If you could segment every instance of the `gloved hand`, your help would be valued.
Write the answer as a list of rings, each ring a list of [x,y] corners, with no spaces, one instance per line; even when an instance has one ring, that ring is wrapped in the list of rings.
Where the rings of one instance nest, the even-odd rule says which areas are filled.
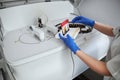
[[[70,48],[71,51],[74,52],[74,55],[78,49],[79,51],[80,49],[76,44],[72,38],[68,35],[67,34],[66,38],[60,35],[62,34],[59,34],[59,35],[60,39],[63,40],[63,41],[66,45],[69,49]]]
[[[72,23],[81,23],[87,25],[91,27],[93,27],[95,23],[95,21],[82,16],[78,16],[74,18],[73,17]]]

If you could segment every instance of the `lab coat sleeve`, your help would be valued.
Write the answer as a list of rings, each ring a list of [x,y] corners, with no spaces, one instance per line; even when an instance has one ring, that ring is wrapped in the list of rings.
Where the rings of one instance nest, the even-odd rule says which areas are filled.
[[[112,75],[116,80],[120,80],[120,54],[117,55],[107,62],[107,67],[110,72]]]
[[[115,36],[119,34],[120,32],[120,27],[114,27],[113,29],[113,33]]]

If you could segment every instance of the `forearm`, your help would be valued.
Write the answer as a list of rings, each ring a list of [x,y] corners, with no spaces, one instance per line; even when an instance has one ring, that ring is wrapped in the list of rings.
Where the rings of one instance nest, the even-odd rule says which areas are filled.
[[[95,22],[94,28],[103,33],[109,36],[114,36],[113,32],[111,31],[113,30],[112,26],[107,25],[97,22]]]
[[[81,60],[85,63],[94,71],[102,75],[109,76],[110,76],[110,72],[108,70],[106,66],[106,63],[98,60],[86,54],[80,50],[81,51],[77,51],[76,54]]]

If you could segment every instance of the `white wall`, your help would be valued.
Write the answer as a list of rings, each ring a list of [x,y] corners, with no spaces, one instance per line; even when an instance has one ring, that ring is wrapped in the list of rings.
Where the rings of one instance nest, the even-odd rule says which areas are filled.
[[[120,0],[82,0],[79,6],[79,9],[82,15],[87,17],[101,22],[107,24],[115,26],[120,26]]]

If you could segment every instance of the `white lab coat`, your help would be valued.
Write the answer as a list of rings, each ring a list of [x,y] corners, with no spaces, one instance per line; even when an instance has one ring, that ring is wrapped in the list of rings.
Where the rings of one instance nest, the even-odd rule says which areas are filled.
[[[120,80],[120,27],[117,27],[113,29],[113,32],[115,36],[112,41],[110,45],[110,46],[106,59],[107,63],[107,67],[111,74],[112,74],[112,78],[111,76],[109,80]]]

